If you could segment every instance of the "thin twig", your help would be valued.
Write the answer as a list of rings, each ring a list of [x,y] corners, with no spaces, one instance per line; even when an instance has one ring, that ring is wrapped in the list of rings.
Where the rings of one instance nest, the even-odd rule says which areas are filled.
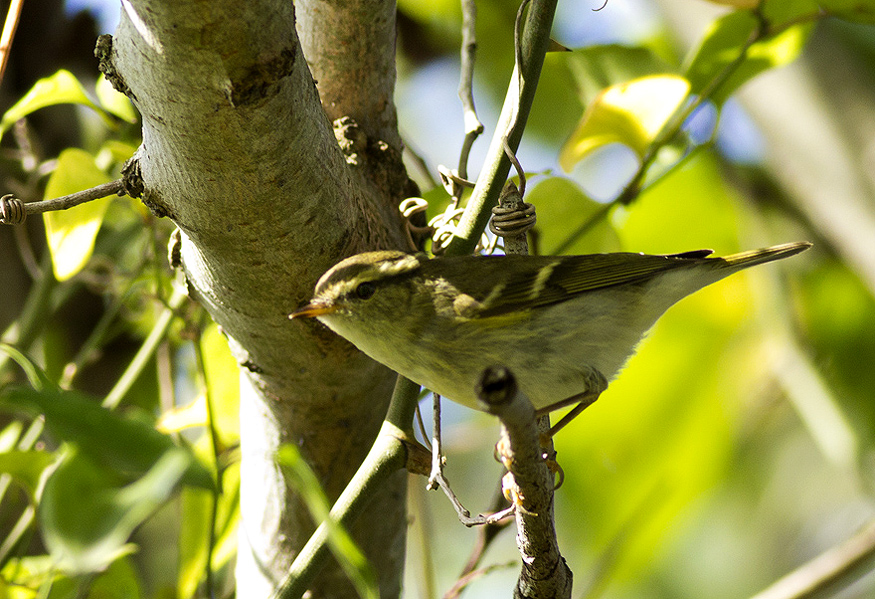
[[[465,508],[453,491],[444,473],[445,460],[442,453],[441,434],[441,409],[440,396],[433,392],[433,420],[432,443],[432,464],[426,488],[431,491],[440,488],[451,502],[461,523],[468,527],[495,523],[512,513],[512,508],[489,514],[482,514],[472,517],[469,510]]]
[[[27,215],[42,213],[50,211],[65,210],[90,201],[114,195],[124,195],[122,178],[92,188],[57,198],[27,203],[23,203],[8,194],[0,198],[2,202],[0,217],[0,224],[21,224]]]
[[[23,0],[12,0],[9,6],[0,41],[0,83],[3,80],[6,68],[11,51],[11,46],[18,24],[23,4]]]
[[[461,73],[458,93],[463,106],[464,116],[465,136],[460,154],[457,172],[461,178],[468,179],[467,166],[470,151],[475,141],[483,131],[484,127],[477,115],[473,94],[473,81],[474,65],[476,54],[476,20],[477,12],[475,0],[461,0],[463,18],[462,29],[461,62]]]
[[[460,579],[477,569],[486,551],[502,530],[503,531],[512,521],[509,517],[499,521],[477,528],[477,539],[469,557],[462,569]],[[489,508],[491,512],[499,512],[507,509],[508,502],[504,495],[499,483],[493,498],[492,502]]]
[[[509,563],[495,564],[479,569],[470,571],[458,579],[450,589],[444,594],[443,599],[455,599],[460,596],[463,590],[474,581],[494,571],[499,570],[508,569],[516,565],[510,561]]]
[[[750,599],[809,599],[825,596],[828,591],[830,595],[851,584],[865,574],[870,573],[875,559],[875,521],[872,521],[852,537],[826,551],[779,580],[771,586]]]

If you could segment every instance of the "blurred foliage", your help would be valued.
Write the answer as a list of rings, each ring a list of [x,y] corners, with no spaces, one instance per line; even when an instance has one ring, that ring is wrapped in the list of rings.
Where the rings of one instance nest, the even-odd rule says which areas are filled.
[[[683,301],[660,321],[604,396],[556,438],[566,482],[557,495],[560,543],[583,596],[686,598],[746,597],[846,537],[875,515],[872,466],[875,423],[875,290],[858,265],[829,242],[830,223],[812,222],[763,165],[738,167],[719,151],[721,109],[746,83],[795,60],[820,39],[839,40],[862,77],[875,68],[874,1],[729,1],[685,52],[661,22],[646,37],[624,39],[622,0],[611,0],[603,9],[578,2],[577,19],[621,32],[609,41],[559,40],[573,50],[548,54],[520,156],[549,157],[533,172],[526,197],[539,209],[533,248],[548,254],[616,251],[675,252],[710,246],[720,254],[795,239],[812,239],[817,247],[799,258],[732,277]],[[0,284],[8,291],[0,366],[0,598],[231,596],[239,510],[238,368],[221,333],[196,306],[186,305],[163,255],[172,224],[154,218],[136,201],[112,199],[45,216],[45,230],[35,218],[17,233],[1,230]],[[69,193],[116,177],[139,143],[138,120],[129,102],[91,72],[87,77],[56,58],[52,75],[37,74],[3,106],[0,171],[9,190],[28,201]],[[459,2],[399,2],[400,86],[435,65],[458,62],[461,16]],[[491,460],[495,423],[484,415],[449,405],[445,444],[449,449],[449,475],[468,507],[485,506],[501,473]],[[475,534],[458,525],[443,496],[420,500],[412,518],[427,542],[411,549],[409,597],[431,567],[440,590],[453,584]],[[517,2],[492,0],[478,2],[477,102],[487,107],[501,104],[514,61],[512,32]],[[468,596],[507,596],[516,568],[499,570],[471,584]],[[292,452],[281,463],[298,474],[315,514],[327,507]],[[403,124],[413,147],[429,148],[453,127],[424,130],[413,122]],[[370,575],[338,530],[335,540],[368,593]],[[488,564],[514,560],[513,535],[505,534],[488,550]],[[424,177],[421,183],[433,217],[449,200]],[[610,150],[627,147],[633,172],[621,169]],[[872,596],[871,575],[843,597]],[[591,190],[607,181],[617,191],[605,203]],[[797,99],[777,90],[773,102],[790,105]],[[72,139],[56,149],[59,129]],[[447,122],[461,108],[446,105]]]

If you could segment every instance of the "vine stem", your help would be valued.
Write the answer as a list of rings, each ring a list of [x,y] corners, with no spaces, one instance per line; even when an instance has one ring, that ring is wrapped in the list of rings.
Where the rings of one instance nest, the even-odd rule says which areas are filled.
[[[533,0],[527,14],[518,52],[523,63],[515,65],[499,120],[488,150],[485,165],[481,172],[464,213],[457,227],[455,236],[446,248],[446,256],[471,254],[491,215],[491,208],[496,204],[512,164],[505,153],[504,140],[515,154],[518,148],[533,101],[545,55],[550,43],[550,32],[558,0]]]
[[[464,115],[465,135],[458,165],[458,175],[463,179],[468,179],[467,168],[468,158],[474,142],[483,131],[484,127],[477,115],[473,94],[473,80],[474,64],[476,53],[476,5],[474,0],[462,0],[462,7],[463,16],[461,58],[461,73],[459,89],[458,93],[463,106]]]

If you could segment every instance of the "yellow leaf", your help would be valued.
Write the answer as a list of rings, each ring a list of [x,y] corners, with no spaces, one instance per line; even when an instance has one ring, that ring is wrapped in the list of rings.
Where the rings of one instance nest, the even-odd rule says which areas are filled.
[[[96,237],[111,198],[104,198],[81,204],[67,210],[44,213],[44,221],[49,248],[51,253],[55,277],[60,281],[67,280],[80,271],[91,257]],[[94,156],[80,149],[72,148],[63,151],[58,158],[58,166],[49,178],[45,192],[46,198],[53,198],[67,195],[108,182],[110,178],[95,164]]]
[[[236,444],[239,440],[239,367],[228,346],[228,342],[217,325],[213,324],[204,330],[201,340],[201,350],[203,354],[206,379],[210,394],[211,410],[216,429],[223,443],[230,445]]]
[[[38,80],[30,90],[4,114],[0,123],[0,137],[18,120],[25,117],[35,111],[46,107],[61,104],[79,104],[94,109],[110,126],[112,122],[104,110],[95,104],[87,95],[84,88],[72,73],[62,69],[51,76]]]
[[[560,152],[559,162],[564,170],[570,171],[577,162],[596,149],[611,143],[621,143],[633,149],[639,157],[643,156],[666,122],[684,101],[690,88],[687,80],[677,75],[658,75],[645,77],[609,87],[602,91],[587,109],[576,129]]]

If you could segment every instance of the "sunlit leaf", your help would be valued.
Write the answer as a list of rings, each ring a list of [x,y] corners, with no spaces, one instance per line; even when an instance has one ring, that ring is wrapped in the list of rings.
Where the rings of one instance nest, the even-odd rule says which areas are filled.
[[[171,496],[188,468],[189,458],[183,450],[178,449],[165,453],[141,478],[126,486],[120,486],[117,476],[79,453],[72,450],[46,482],[38,512],[43,537],[50,552],[63,569],[74,572],[89,572],[101,569],[135,548],[127,542],[131,533]]]
[[[0,473],[8,474],[27,491],[33,501],[36,497],[41,477],[45,471],[56,459],[57,455],[44,451],[15,451],[0,452]]]
[[[578,49],[571,53],[557,55],[555,59],[565,62],[573,76],[579,90],[581,102],[589,103],[598,92],[605,88],[658,73],[673,73],[673,67],[658,56],[650,48],[612,44],[605,44]]]
[[[156,428],[163,433],[175,433],[189,428],[206,426],[207,420],[206,400],[204,395],[199,395],[195,400],[181,407],[164,411],[159,418],[156,424]]]
[[[138,116],[136,111],[128,97],[114,89],[109,81],[104,77],[100,77],[95,86],[95,92],[103,108],[112,114],[127,122],[134,124],[138,121]]]
[[[683,102],[689,90],[689,83],[681,77],[670,75],[656,75],[613,86],[603,91],[587,109],[577,128],[561,150],[559,161],[563,169],[570,171],[574,164],[596,149],[611,143],[621,143],[633,149],[642,158],[667,121]]]
[[[214,322],[204,330],[200,340],[210,401],[210,409],[217,430],[223,443],[227,446],[237,443],[239,439],[239,367],[228,346],[228,341]]]
[[[110,125],[112,122],[103,110],[89,99],[82,85],[73,74],[66,70],[60,70],[52,76],[38,80],[34,86],[14,105],[5,113],[0,121],[0,137],[17,121],[37,110],[50,106],[61,104],[80,104],[96,110]]]
[[[50,555],[40,555],[38,556],[28,556],[10,559],[0,571],[0,581],[9,582],[9,586],[5,589],[8,594],[0,593],[0,597],[11,599],[36,599],[39,588],[48,581],[56,577],[57,570]],[[5,588],[0,583],[0,591]]]
[[[11,408],[45,415],[47,427],[58,439],[74,443],[85,454],[95,461],[128,476],[141,475],[168,452],[183,451],[189,457],[184,482],[209,489],[213,488],[212,475],[190,452],[177,446],[170,437],[160,433],[144,421],[126,418],[101,406],[94,400],[72,391],[47,390],[38,392],[28,388],[17,388],[0,395],[0,408]]]
[[[12,450],[17,444],[23,429],[23,424],[19,421],[16,420],[9,423],[0,433],[0,452],[4,452]]]
[[[67,210],[44,213],[44,220],[49,248],[51,253],[55,277],[60,281],[66,280],[78,273],[85,265],[92,255],[96,237],[107,209],[113,198],[104,198],[81,204]],[[63,151],[59,156],[57,167],[50,177],[46,189],[46,199],[64,196],[108,182],[110,178],[102,170],[98,168],[92,155],[80,149],[72,148]]]
[[[400,0],[398,3],[398,9],[403,12],[406,16],[424,23],[442,23],[451,26],[457,27],[461,17],[459,3],[451,0],[437,0],[433,2],[426,3],[418,2],[414,0]]]
[[[775,35],[767,37],[746,47],[758,30],[760,23],[753,14],[742,11],[737,11],[724,16],[713,23],[697,49],[691,55],[685,75],[690,82],[692,93],[705,95],[718,104],[722,103],[743,84],[763,71],[790,63],[798,57],[812,29],[812,24],[801,24],[792,26]]]

